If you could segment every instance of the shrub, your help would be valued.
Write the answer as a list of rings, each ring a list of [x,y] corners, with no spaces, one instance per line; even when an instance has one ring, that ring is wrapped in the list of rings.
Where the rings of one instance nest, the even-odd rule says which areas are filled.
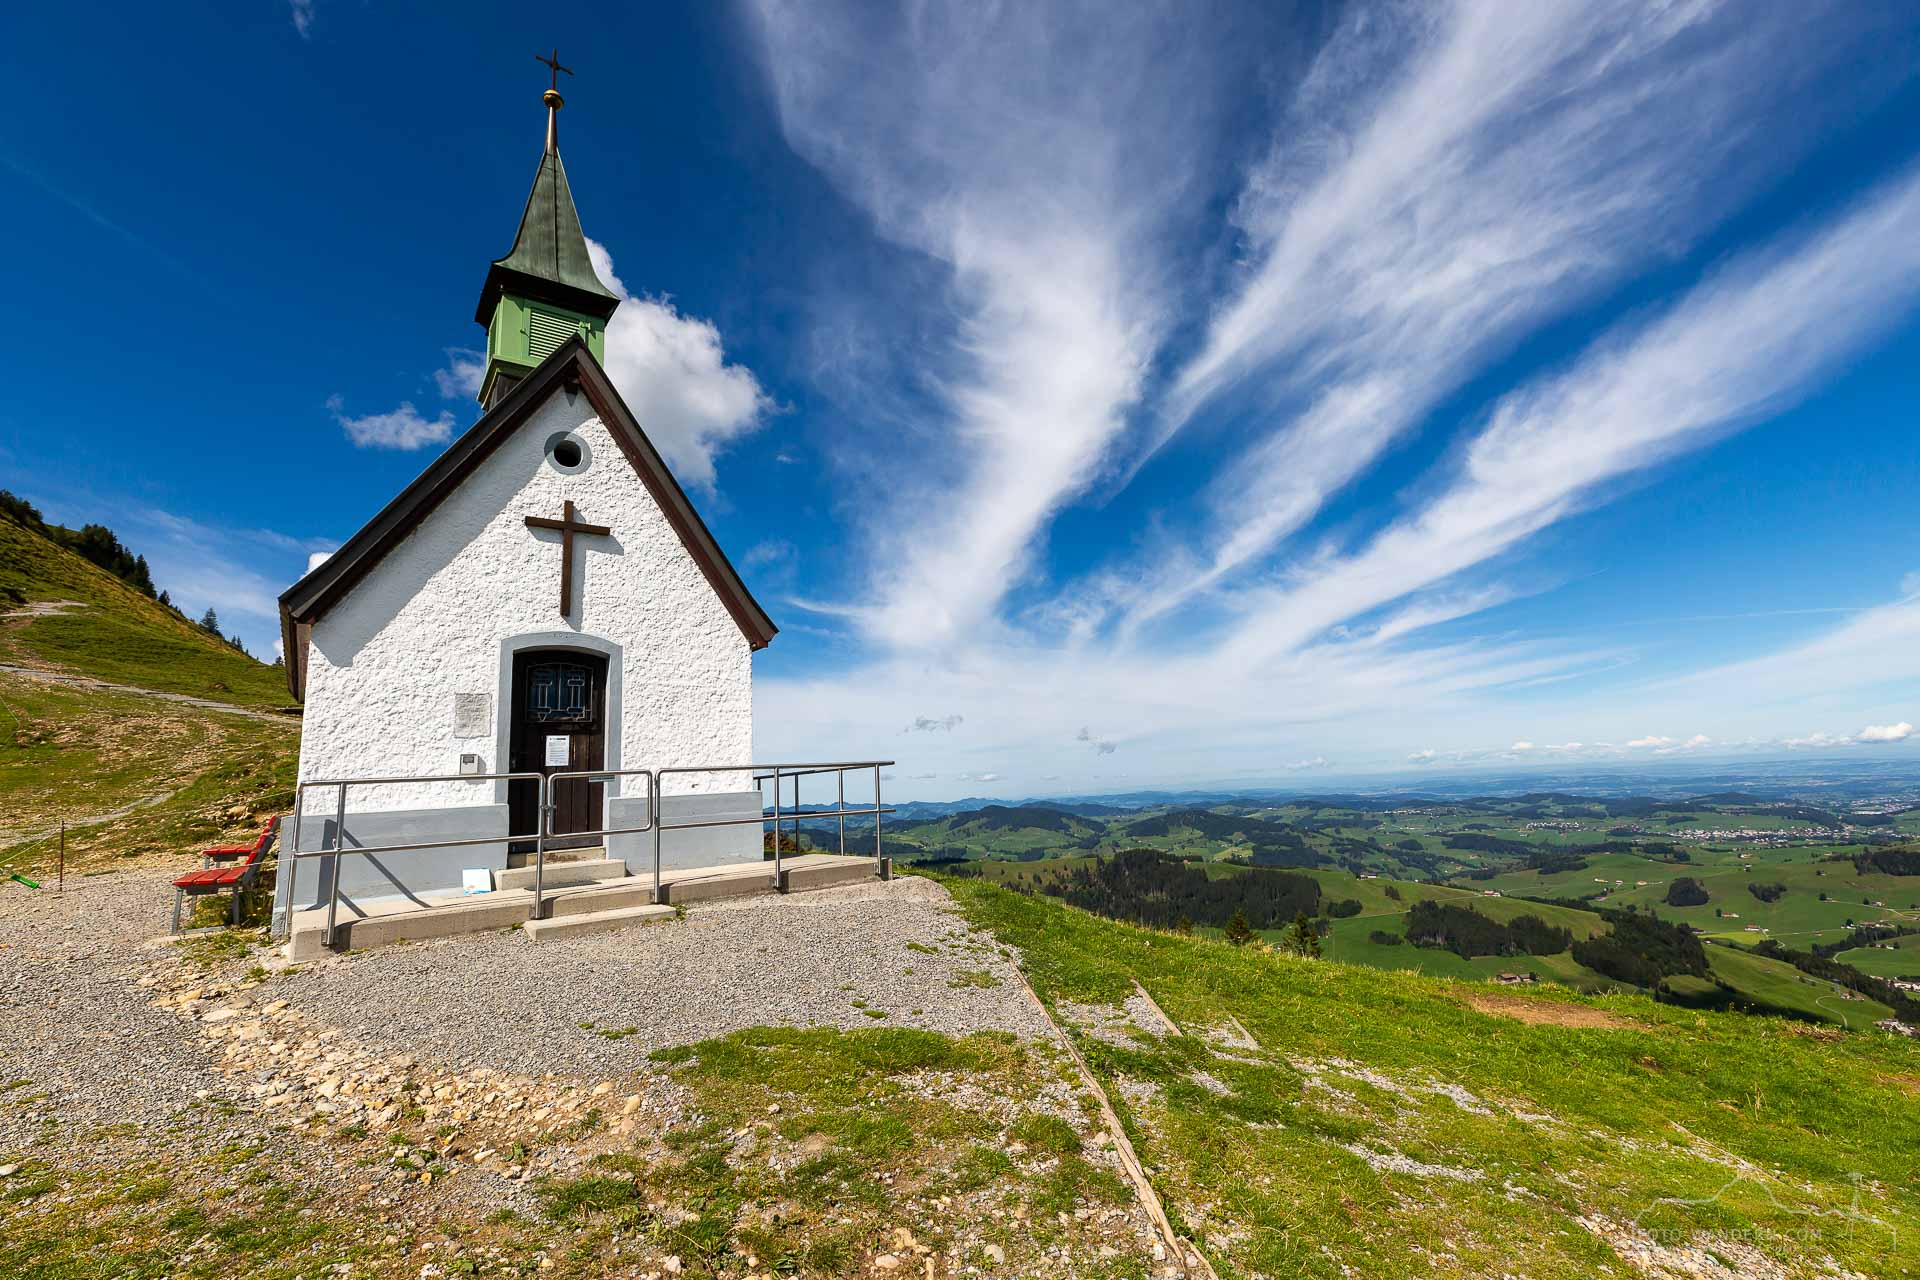
[[[1768,903],[1775,902],[1785,894],[1787,887],[1784,883],[1774,882],[1766,883],[1749,883],[1747,887],[1750,893],[1761,902]]]
[[[1326,905],[1325,910],[1327,915],[1334,918],[1347,918],[1359,915],[1362,909],[1362,904],[1356,899],[1347,899],[1331,902]]]
[[[1374,930],[1369,935],[1369,941],[1375,944],[1394,946],[1401,945],[1406,941],[1401,935],[1382,930]]]

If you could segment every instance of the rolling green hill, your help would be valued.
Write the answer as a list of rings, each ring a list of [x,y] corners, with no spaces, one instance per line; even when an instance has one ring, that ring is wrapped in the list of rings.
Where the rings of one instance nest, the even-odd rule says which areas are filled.
[[[1635,994],[1585,998],[1549,987],[1518,991],[1286,955],[1134,928],[969,877],[949,881],[971,925],[1018,949],[1031,985],[1065,1024],[1112,1097],[1170,1215],[1207,1250],[1218,1274],[1326,1277],[1401,1275],[1571,1277],[1649,1275],[1809,1277],[1911,1275],[1920,1208],[1911,1155],[1920,1145],[1920,1043],[1876,1031],[1852,1035],[1795,1021],[1672,1007]],[[1137,1011],[1143,989],[1180,1034]]]
[[[14,615],[0,620],[0,663],[60,668],[103,681],[257,707],[282,707],[291,701],[280,669],[259,662],[69,550],[59,546],[5,514],[0,514],[0,614]]]
[[[67,823],[67,862],[74,871],[147,855],[178,859],[225,837],[252,837],[262,816],[289,806],[298,744],[298,719],[261,711],[288,702],[280,668],[261,664],[98,566],[0,513],[0,616],[0,664],[78,675],[126,688],[51,681],[18,672],[0,672],[0,870],[42,873],[56,863],[60,823]],[[151,695],[156,692],[231,704],[231,711]]]

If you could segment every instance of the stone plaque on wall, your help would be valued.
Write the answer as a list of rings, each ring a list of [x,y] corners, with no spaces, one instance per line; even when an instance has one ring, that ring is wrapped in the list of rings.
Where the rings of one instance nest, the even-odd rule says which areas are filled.
[[[454,698],[454,736],[461,739],[482,738],[489,736],[491,728],[491,695],[487,693],[455,693]]]

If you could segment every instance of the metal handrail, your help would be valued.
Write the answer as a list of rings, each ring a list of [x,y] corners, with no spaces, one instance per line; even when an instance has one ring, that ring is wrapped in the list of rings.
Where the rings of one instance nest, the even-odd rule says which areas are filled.
[[[543,903],[544,857],[544,839],[554,837],[572,838],[646,833],[655,829],[656,799],[656,783],[654,771],[650,769],[598,770],[558,772],[547,775],[543,790],[542,815],[543,839],[536,853],[534,919],[540,919]],[[564,780],[582,779],[599,782],[628,776],[638,776],[647,778],[648,816],[646,825],[632,828],[603,828],[595,830],[563,833],[552,830],[552,823],[557,806],[553,802],[554,783]],[[657,831],[654,842],[654,902],[658,902],[660,873]]]
[[[297,865],[301,859],[377,854],[531,841],[535,843],[535,882],[532,918],[540,918],[544,896],[544,861],[547,839],[558,836],[597,836],[652,833],[653,902],[661,900],[661,835],[665,831],[767,823],[765,808],[752,816],[668,823],[662,810],[662,782],[668,774],[719,773],[750,773],[758,792],[761,781],[773,780],[773,858],[776,883],[784,872],[780,838],[782,823],[780,781],[789,777],[795,782],[793,822],[797,847],[801,821],[816,819],[838,819],[840,855],[846,854],[845,817],[873,816],[875,820],[874,857],[883,858],[881,815],[896,810],[881,803],[881,770],[893,760],[826,763],[691,765],[649,769],[569,771],[551,774],[528,771],[310,780],[296,784],[291,857],[288,866],[289,925],[297,898]],[[536,831],[532,833],[349,848],[344,845],[348,787],[485,781],[539,782]],[[555,782],[573,780],[599,781],[634,776],[647,778],[648,815],[645,826],[565,832],[552,831]],[[333,845],[311,852],[300,851],[300,828],[308,789],[331,788],[337,792]],[[835,809],[806,812],[800,809],[799,778],[827,773],[837,774],[837,803]],[[846,808],[845,773],[851,769],[873,770],[874,802],[870,808]],[[337,862],[330,878],[325,938],[329,949],[336,944],[340,874]]]
[[[540,804],[543,812],[547,799],[544,775],[537,772],[511,772],[507,773],[434,775],[348,779],[318,779],[296,784],[292,857],[289,862],[288,907],[289,929],[297,901],[297,865],[302,858],[408,852],[422,849],[487,845],[530,839],[535,841],[537,863],[543,863],[545,837],[538,828],[532,836],[509,834],[503,837],[484,837],[445,841],[413,842],[405,845],[344,847],[347,789],[352,786],[398,785],[428,783],[541,780]],[[304,797],[309,787],[337,788],[334,847],[307,854],[299,850],[300,822],[305,810]],[[336,860],[330,877],[325,942],[332,949],[337,939],[337,910],[339,897],[340,867]]]

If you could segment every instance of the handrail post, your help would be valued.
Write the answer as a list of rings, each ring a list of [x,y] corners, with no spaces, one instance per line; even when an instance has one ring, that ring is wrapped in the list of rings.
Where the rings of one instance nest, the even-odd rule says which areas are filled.
[[[330,950],[336,946],[336,919],[344,841],[344,823],[346,808],[347,782],[338,783],[335,839],[331,871],[326,934],[326,945]]]
[[[661,779],[659,773],[650,771],[648,775],[650,799],[649,804],[649,824],[652,828],[651,835],[653,878],[653,889],[652,900],[655,905],[661,904],[662,842],[661,833]]]
[[[838,833],[838,854],[844,857],[846,853],[845,810],[845,769],[836,770],[837,787]]]
[[[877,860],[883,858],[881,828],[882,822],[881,767],[877,764],[873,767],[875,792],[874,806],[875,830],[875,856]]]
[[[279,859],[284,865],[287,883],[286,899],[288,906],[286,917],[286,937],[291,941],[294,917],[297,910],[297,870],[300,846],[300,820],[304,802],[304,784],[296,782],[295,810],[293,816],[292,857],[283,856]],[[286,847],[283,842],[282,854],[286,854]]]
[[[548,775],[541,778],[536,814],[535,853],[536,858],[534,896],[531,918],[538,921],[541,917],[543,898],[544,856],[545,840],[552,813],[551,791],[552,777]]]
[[[782,862],[780,845],[781,783],[781,769],[776,765],[773,771],[773,835],[772,839],[775,869],[776,889],[779,885],[782,869]]]

